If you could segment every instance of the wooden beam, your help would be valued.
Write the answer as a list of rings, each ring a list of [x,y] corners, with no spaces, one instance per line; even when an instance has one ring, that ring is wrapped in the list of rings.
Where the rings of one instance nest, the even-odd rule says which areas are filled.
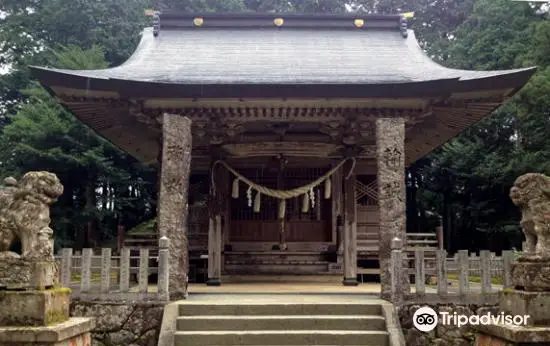
[[[251,99],[220,98],[216,99],[170,99],[154,98],[156,99],[146,99],[144,105],[147,108],[192,108],[215,107],[241,107],[243,106],[255,108],[294,107],[301,109],[320,107],[344,107],[389,108],[393,107],[421,109],[425,108],[428,102],[427,100],[420,98],[385,99],[379,98],[361,99],[351,98],[347,99],[343,98],[339,99],[270,99],[261,99],[257,98]]]

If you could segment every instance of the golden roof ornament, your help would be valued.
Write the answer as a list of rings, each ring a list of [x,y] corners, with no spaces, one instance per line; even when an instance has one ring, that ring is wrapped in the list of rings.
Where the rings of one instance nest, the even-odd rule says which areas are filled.
[[[204,22],[204,19],[200,17],[197,17],[193,19],[193,24],[198,27],[202,26]]]

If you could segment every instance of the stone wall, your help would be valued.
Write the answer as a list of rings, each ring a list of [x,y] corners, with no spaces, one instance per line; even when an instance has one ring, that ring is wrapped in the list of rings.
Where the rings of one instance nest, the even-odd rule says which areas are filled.
[[[92,332],[93,342],[92,346],[156,346],[161,326],[164,307],[164,303],[117,302],[95,302],[73,301],[71,304],[71,316],[78,317],[94,317],[96,320],[96,327]]]
[[[406,305],[399,313],[400,321],[406,341],[407,346],[474,346],[475,333],[470,326],[463,326],[459,328],[455,326],[446,326],[438,325],[432,332],[421,332],[414,327],[412,318],[415,311],[419,308],[427,305],[413,305]],[[443,304],[439,305],[428,305],[437,312],[444,312],[468,315],[480,315],[487,314],[488,312],[496,314],[500,313],[498,306],[459,305],[457,304]]]

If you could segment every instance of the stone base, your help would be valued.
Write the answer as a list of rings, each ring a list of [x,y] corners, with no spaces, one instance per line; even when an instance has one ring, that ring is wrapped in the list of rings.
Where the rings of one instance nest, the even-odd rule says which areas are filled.
[[[550,292],[530,292],[518,290],[505,290],[501,293],[500,304],[500,310],[510,315],[530,315],[528,322],[529,325],[550,325]]]
[[[357,280],[357,278],[344,278],[343,283],[344,286],[357,286],[359,284]]]
[[[41,262],[32,261],[20,258],[2,258],[0,261],[0,289],[22,289],[41,290],[53,287],[57,284],[57,266],[55,261],[39,261]]]
[[[51,326],[33,327],[0,327],[0,345],[5,346],[90,346],[92,343],[90,331],[95,328],[95,321],[91,318],[73,318],[62,323]]]
[[[475,327],[477,332],[474,346],[538,346],[536,345],[545,346],[550,345],[550,327],[519,326],[505,325],[480,325]]]
[[[515,287],[527,291],[550,291],[550,260],[537,257],[522,257],[512,268],[512,279]]]
[[[45,326],[66,321],[69,319],[70,298],[70,289],[66,288],[59,288],[41,291],[0,291],[0,326]]]
[[[221,286],[221,280],[218,278],[210,278],[206,281],[206,285],[209,286]]]

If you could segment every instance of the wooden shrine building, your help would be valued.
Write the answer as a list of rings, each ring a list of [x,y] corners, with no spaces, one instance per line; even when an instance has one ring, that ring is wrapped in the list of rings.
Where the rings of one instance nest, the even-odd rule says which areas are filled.
[[[199,14],[168,13],[154,16],[153,27],[145,29],[140,43],[133,55],[121,66],[100,70],[65,70],[33,66],[32,71],[44,86],[83,123],[142,162],[160,161],[159,232],[171,239],[171,292],[185,293],[189,261],[188,252],[208,248],[208,282],[218,285],[223,274],[314,274],[340,271],[345,284],[357,284],[357,256],[371,253],[379,258],[383,297],[390,292],[390,241],[395,237],[405,240],[405,168],[493,111],[525,84],[535,69],[481,72],[444,68],[425,55],[403,17],[395,15]]]

